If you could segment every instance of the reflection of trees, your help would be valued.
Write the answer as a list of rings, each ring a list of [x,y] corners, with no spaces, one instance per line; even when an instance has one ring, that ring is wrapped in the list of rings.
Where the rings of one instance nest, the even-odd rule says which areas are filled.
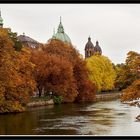
[[[36,113],[34,116],[34,113],[24,112],[26,113],[15,114],[1,115],[0,118],[0,126],[1,124],[0,130],[0,134],[8,135],[11,134],[13,135],[14,133],[14,135],[19,134],[32,134],[32,132],[31,132],[33,128],[37,125],[37,119],[38,115]]]

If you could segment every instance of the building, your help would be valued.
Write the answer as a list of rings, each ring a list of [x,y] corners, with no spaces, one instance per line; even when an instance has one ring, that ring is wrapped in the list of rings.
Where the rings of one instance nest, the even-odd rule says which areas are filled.
[[[64,28],[61,21],[61,16],[60,18],[60,22],[57,29],[57,30],[56,34],[54,30],[54,33],[51,39],[57,39],[62,41],[66,43],[70,43],[71,45],[71,40],[67,34],[65,33]]]
[[[19,35],[18,38],[21,43],[25,46],[29,47],[34,48],[38,47],[40,43],[37,41],[33,39],[28,36],[24,35],[26,34],[24,32],[23,35]]]
[[[20,42],[25,46],[33,48],[36,48],[40,43],[37,41],[27,36],[25,36],[24,32],[23,35],[20,35],[17,37]],[[0,12],[0,28],[3,28],[3,18],[1,16],[1,10]],[[9,34],[11,33],[11,29],[9,28],[4,28],[7,29]],[[17,36],[17,33],[13,33],[11,34]]]
[[[97,40],[96,43],[95,47],[91,41],[91,39],[89,36],[88,41],[85,46],[85,58],[91,57],[92,55],[97,54],[97,53],[101,55],[102,54],[102,50],[100,46],[99,47],[99,43]]]

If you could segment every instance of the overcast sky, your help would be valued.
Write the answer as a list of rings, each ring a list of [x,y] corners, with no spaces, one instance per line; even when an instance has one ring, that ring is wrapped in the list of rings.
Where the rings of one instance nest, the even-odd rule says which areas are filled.
[[[10,27],[13,31],[19,33],[17,35],[25,33],[25,35],[29,36],[34,39],[42,43],[46,43],[48,39],[52,37],[53,33],[53,27],[56,31],[59,24],[60,16],[62,17],[62,23],[64,27],[65,32],[71,39],[73,45],[78,49],[80,53],[84,55],[84,47],[87,42],[89,34],[94,45],[97,39],[103,52],[103,55],[107,56],[111,59],[113,63],[122,63],[125,61],[126,55],[128,51],[135,51],[140,52],[140,4],[0,4],[0,7],[2,12],[2,16],[4,20],[4,27]]]

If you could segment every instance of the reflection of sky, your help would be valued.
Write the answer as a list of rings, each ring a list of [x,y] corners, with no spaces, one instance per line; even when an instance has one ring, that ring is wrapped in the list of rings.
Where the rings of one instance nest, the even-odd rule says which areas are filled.
[[[96,108],[101,109],[101,111],[95,114],[100,114],[100,117],[97,117],[97,120],[103,120],[104,123],[102,123],[99,121],[97,121],[93,122],[93,129],[94,131],[92,133],[90,125],[92,123],[87,124],[86,130],[90,130],[91,134],[100,135],[140,135],[140,123],[138,122],[136,122],[136,116],[140,114],[139,108],[133,107],[131,107],[125,104],[120,104],[119,101],[113,101],[109,102],[100,102],[92,106],[88,107],[88,110],[94,106]],[[104,110],[108,109],[107,110],[107,111]],[[105,123],[106,122],[108,123]]]
[[[130,106],[125,104],[121,104],[118,99],[117,101],[110,101],[94,103],[75,104],[73,103],[67,104],[63,104],[51,106],[37,107],[22,113],[16,114],[0,115],[0,121],[1,125],[0,130],[0,135],[13,134],[18,135],[16,134],[21,134],[26,135],[24,134],[33,135],[31,134],[38,135],[140,135],[140,122],[136,122],[136,116],[140,114],[140,112],[139,108]]]
[[[54,26],[56,30],[59,22],[59,17],[62,16],[62,22],[64,26],[66,32],[70,37],[73,43],[80,52],[80,53],[84,54],[84,47],[87,41],[88,36],[90,35],[94,45],[96,40],[99,40],[100,45],[103,51],[103,54],[107,56],[115,63],[119,63],[124,62],[127,52],[131,50],[135,51],[140,52],[140,38],[139,40],[140,34],[140,5],[138,4],[78,4],[27,4],[29,5],[23,4],[0,4],[0,7],[2,11],[2,16],[4,19],[5,27],[11,27],[13,31],[15,31],[21,34],[25,31],[25,34],[43,43],[44,43],[52,36]]]
[[[115,119],[113,128],[111,129],[110,134],[113,135],[140,135],[140,122],[137,122],[135,118],[140,114],[139,108],[135,107],[132,107],[132,106],[129,108],[130,107],[126,108],[127,104],[126,107],[124,104],[123,110],[122,108],[121,112],[125,113],[125,114],[121,116],[116,116],[119,118]]]
[[[139,128],[140,130],[140,124],[139,122],[135,122],[135,117],[140,114],[139,108],[133,107],[131,107],[125,104],[120,104],[120,102],[118,101],[111,101],[107,102],[101,102],[94,104],[89,105],[84,107],[75,109],[77,113],[74,115],[71,111],[71,115],[67,115],[67,113],[63,116],[53,119],[42,119],[39,121],[43,124],[47,123],[41,127],[39,128],[42,130],[50,129],[51,130],[71,130],[76,131],[76,134],[85,135],[140,135]],[[51,124],[53,121],[53,125],[48,125],[49,121]],[[35,130],[38,131],[38,130],[39,129]]]

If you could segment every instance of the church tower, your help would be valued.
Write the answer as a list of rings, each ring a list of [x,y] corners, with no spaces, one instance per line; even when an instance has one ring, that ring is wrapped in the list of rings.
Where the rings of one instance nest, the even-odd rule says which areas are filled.
[[[91,43],[91,38],[89,36],[88,41],[85,46],[85,58],[87,58],[93,55],[94,51],[94,46],[92,42]]]
[[[99,43],[97,40],[96,43],[95,48],[94,46],[92,42],[91,43],[91,39],[89,36],[88,41],[85,46],[85,58],[91,57],[93,55],[97,54],[102,55],[102,50],[100,46],[99,47]]]
[[[1,9],[0,11],[0,28],[3,28],[3,20],[1,16]]]
[[[95,50],[95,52],[101,55],[102,54],[102,50],[100,46],[99,47],[99,43],[100,42],[96,41]]]

